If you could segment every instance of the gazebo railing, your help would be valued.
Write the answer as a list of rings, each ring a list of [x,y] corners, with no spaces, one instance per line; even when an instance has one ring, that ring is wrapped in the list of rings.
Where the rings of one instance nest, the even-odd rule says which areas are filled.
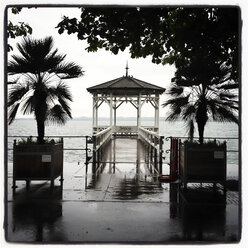
[[[94,133],[92,137],[93,141],[93,151],[96,151],[103,145],[108,141],[109,141],[112,135],[112,127],[107,127],[109,128],[104,129],[101,131],[95,134]]]
[[[147,147],[148,153],[150,157],[151,160],[154,159],[154,163],[155,165],[159,164],[159,168],[158,169],[160,173],[162,172],[163,156],[163,144],[164,136],[160,136],[157,132],[154,132],[142,127],[139,127],[138,132],[138,137]]]
[[[156,132],[151,131],[142,127],[140,127],[138,131],[138,137],[143,141],[147,143],[153,147],[154,148],[159,150],[161,141],[161,138],[163,138],[163,136],[161,136]]]

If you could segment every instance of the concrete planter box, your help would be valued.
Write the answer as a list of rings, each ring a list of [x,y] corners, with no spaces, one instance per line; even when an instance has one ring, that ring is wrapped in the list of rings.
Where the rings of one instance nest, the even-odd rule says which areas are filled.
[[[206,182],[215,183],[220,183],[224,185],[226,180],[226,144],[219,146],[205,146],[187,143],[180,143],[179,150],[179,172],[180,178],[183,182],[186,188],[188,182],[198,182],[202,183]]]
[[[58,176],[61,176],[61,181],[63,178],[63,140],[61,143],[51,144],[21,144],[17,145],[14,141],[13,154],[13,188],[17,187],[16,186],[16,180],[25,180],[27,183],[28,187],[31,180],[50,180],[53,187],[54,181]]]

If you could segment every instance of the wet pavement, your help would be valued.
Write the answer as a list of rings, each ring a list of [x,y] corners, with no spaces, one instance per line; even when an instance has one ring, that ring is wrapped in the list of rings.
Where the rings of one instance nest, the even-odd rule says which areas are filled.
[[[70,243],[96,243],[100,242],[129,243],[166,243],[173,244],[177,243],[198,242],[222,243],[236,242],[240,239],[239,206],[239,192],[229,190],[225,193],[220,185],[215,191],[211,184],[189,184],[187,191],[180,189],[178,184],[159,183],[153,165],[148,162],[145,151],[136,139],[121,138],[115,140],[108,146],[108,150],[103,157],[98,169],[91,164],[64,164],[64,182],[61,188],[58,178],[55,182],[55,187],[51,191],[49,182],[31,182],[30,190],[26,189],[24,181],[17,182],[18,187],[14,195],[12,191],[12,172],[10,167],[9,171],[6,236],[8,241],[15,242]],[[96,174],[91,173],[96,169]]]

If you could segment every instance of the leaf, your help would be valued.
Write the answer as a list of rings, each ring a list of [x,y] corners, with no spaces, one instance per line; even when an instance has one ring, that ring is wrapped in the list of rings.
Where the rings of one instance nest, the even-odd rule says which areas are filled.
[[[55,124],[55,123],[60,125],[65,124],[65,122],[69,119],[67,114],[66,113],[62,108],[60,105],[56,104],[53,108],[51,108],[48,112],[47,120]]]
[[[20,105],[20,103],[16,103],[18,104],[13,105],[9,112],[8,124],[10,125],[14,120],[17,112]]]
[[[29,90],[29,86],[27,85],[22,84],[18,83],[19,84],[14,84],[10,90],[9,89],[8,103],[8,107],[14,104],[18,101],[22,99],[24,96]]]

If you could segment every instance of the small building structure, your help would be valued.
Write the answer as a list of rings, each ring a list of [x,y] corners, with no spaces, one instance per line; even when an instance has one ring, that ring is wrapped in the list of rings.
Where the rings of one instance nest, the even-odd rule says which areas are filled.
[[[93,161],[99,161],[103,150],[102,147],[114,136],[137,136],[146,146],[154,160],[155,164],[160,163],[160,170],[162,170],[162,152],[163,136],[159,136],[159,102],[160,96],[166,89],[149,83],[148,83],[128,75],[128,67],[126,67],[126,75],[86,89],[93,95]],[[117,109],[124,103],[131,103],[137,111],[137,122],[136,126],[117,126]],[[150,103],[154,109],[154,125],[147,127],[141,126],[141,108],[146,103]],[[98,120],[99,108],[104,102],[108,104],[110,112],[109,119],[109,126],[99,126]]]
[[[159,100],[160,96],[165,90],[164,88],[151,84],[135,78],[133,76],[129,76],[127,71],[125,76],[111,80],[107,82],[88,88],[87,89],[93,96],[93,133],[96,133],[103,128],[98,125],[98,112],[100,106],[105,102],[109,105],[110,111],[110,121],[109,126],[112,127],[112,132],[117,133],[122,130],[128,130],[123,127],[117,127],[116,122],[116,113],[118,108],[124,103],[131,103],[137,110],[137,126],[132,128],[130,131],[137,133],[138,130],[141,126],[141,109],[144,103],[150,103],[153,107],[155,112],[154,117],[154,126],[150,129],[155,132],[159,133]]]

